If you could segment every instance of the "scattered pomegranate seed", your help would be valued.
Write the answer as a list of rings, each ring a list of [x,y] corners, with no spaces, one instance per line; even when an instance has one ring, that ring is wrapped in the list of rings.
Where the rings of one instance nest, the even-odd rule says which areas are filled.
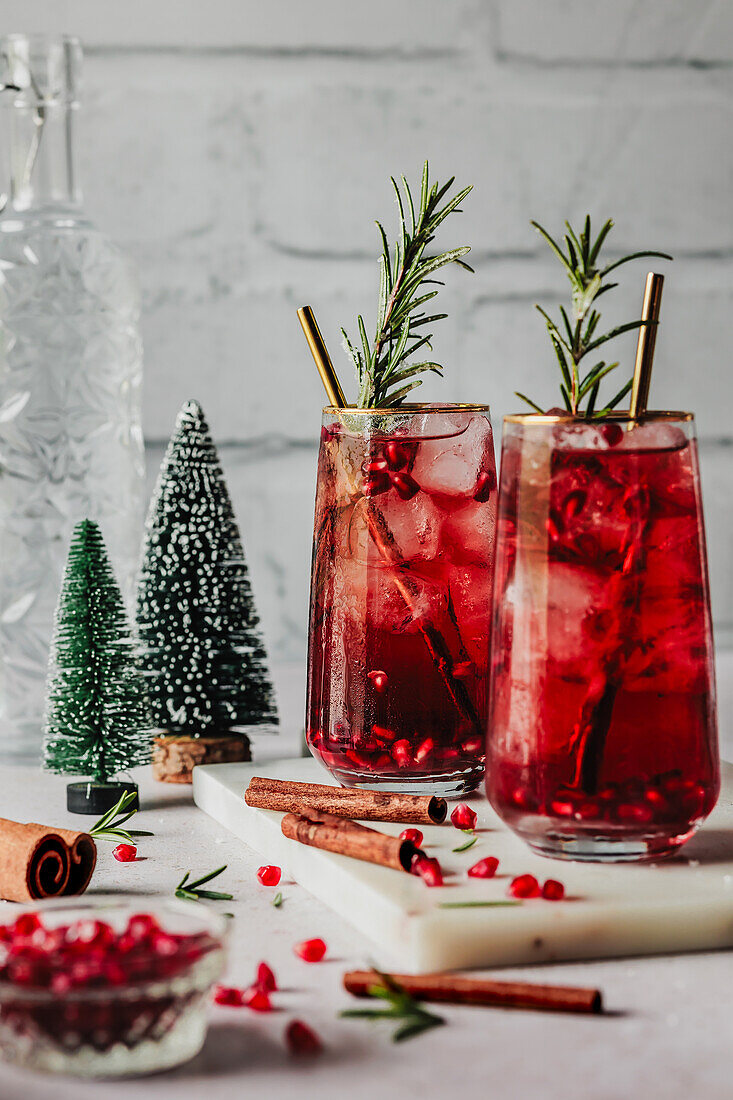
[[[464,830],[473,830],[477,822],[477,815],[466,803],[460,803],[454,809],[451,814],[451,822],[457,829]]]
[[[368,673],[368,677],[372,683],[374,689],[377,694],[383,694],[387,691],[388,685],[388,677],[385,671],[379,670],[373,670]]]
[[[318,962],[322,960],[326,953],[327,947],[324,941],[319,938],[314,938],[300,943],[294,946],[294,951],[300,958],[309,963]]]
[[[418,852],[413,859],[411,866],[411,873],[415,874],[421,877],[428,887],[439,887],[443,885],[443,879],[442,870],[437,859],[428,857],[423,852]]]
[[[474,491],[473,498],[477,502],[482,503],[488,501],[492,491],[496,486],[496,478],[493,471],[484,471],[479,474]]]
[[[407,828],[400,833],[400,839],[412,842],[415,846],[420,847],[423,842],[423,834],[419,829],[413,828]]]
[[[468,869],[467,873],[469,877],[484,878],[493,878],[499,866],[499,860],[495,857],[485,857]]]
[[[314,1031],[300,1020],[293,1020],[286,1029],[285,1035],[287,1044],[291,1053],[296,1056],[319,1054],[323,1049],[321,1041]]]
[[[420,489],[418,482],[408,473],[392,472],[389,475],[390,481],[401,499],[408,501],[418,493]]]
[[[272,1006],[269,993],[257,985],[255,985],[244,991],[243,995],[243,1003],[249,1008],[258,1012],[268,1012],[272,1010]]]
[[[512,896],[518,898],[531,898],[540,896],[540,886],[535,876],[528,874],[523,874],[513,879],[508,888],[508,893]]]
[[[240,1007],[244,1004],[243,991],[235,987],[217,986],[214,995],[214,1002],[220,1005],[232,1007]]]
[[[112,853],[115,859],[121,862],[128,862],[135,861],[137,854],[137,849],[135,846],[127,844],[120,844],[115,847]]]
[[[281,877],[281,868],[273,865],[267,865],[259,868],[257,872],[257,878],[262,885],[269,887],[273,887],[279,884]]]
[[[547,900],[554,901],[558,901],[563,899],[565,895],[565,888],[563,884],[557,880],[549,879],[544,884],[542,888],[542,897]]]
[[[404,468],[408,463],[410,459],[410,454],[406,447],[400,443],[390,441],[385,445],[384,450],[385,457],[389,465],[392,470],[398,470]]]
[[[260,988],[266,992],[273,992],[277,990],[277,983],[274,973],[267,963],[263,961],[258,965],[256,980],[255,984]]]

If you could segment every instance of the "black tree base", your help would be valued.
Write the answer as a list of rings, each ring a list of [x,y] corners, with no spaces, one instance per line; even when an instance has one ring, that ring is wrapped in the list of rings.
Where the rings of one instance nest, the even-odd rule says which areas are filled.
[[[124,781],[110,781],[105,783],[92,781],[79,781],[67,784],[67,810],[72,813],[102,815],[116,804],[125,792],[135,792],[135,800],[128,806],[126,810],[139,810],[138,787],[136,783]]]

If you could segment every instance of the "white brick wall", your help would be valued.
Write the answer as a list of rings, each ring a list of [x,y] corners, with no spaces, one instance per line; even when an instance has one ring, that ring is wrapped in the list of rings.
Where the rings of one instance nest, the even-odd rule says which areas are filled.
[[[63,30],[81,34],[88,48],[86,110],[80,119],[79,154],[89,210],[138,261],[145,294],[146,424],[152,475],[180,403],[192,395],[202,401],[219,441],[247,547],[270,646],[278,659],[303,659],[316,441],[322,394],[297,324],[295,307],[312,302],[346,383],[352,384],[337,338],[340,324],[353,328],[357,311],[373,316],[376,282],[374,217],[393,225],[389,172],[417,173],[426,154],[436,174],[475,184],[474,194],[446,236],[473,244],[476,276],[452,271],[443,298],[451,316],[435,339],[447,376],[424,387],[426,396],[491,401],[497,418],[516,406],[516,387],[553,401],[555,380],[543,328],[531,305],[536,299],[551,306],[565,294],[564,279],[527,224],[532,216],[556,229],[565,217],[615,217],[614,248],[655,247],[672,251],[657,353],[655,404],[696,409],[701,439],[715,617],[720,640],[733,637],[731,351],[733,344],[733,4],[728,0],[507,0],[267,0],[0,0],[0,30]],[[638,307],[646,266],[628,267],[607,319],[627,318]],[[634,351],[631,338],[617,348],[627,361]]]

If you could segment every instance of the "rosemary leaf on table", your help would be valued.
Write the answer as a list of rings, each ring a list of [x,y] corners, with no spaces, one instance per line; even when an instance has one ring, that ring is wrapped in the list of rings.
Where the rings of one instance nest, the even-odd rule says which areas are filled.
[[[446,1022],[443,1018],[427,1011],[412,997],[389,975],[376,971],[381,982],[369,987],[369,996],[386,1002],[390,1007],[383,1008],[348,1009],[340,1012],[341,1017],[356,1019],[379,1020],[388,1020],[400,1023],[392,1035],[392,1042],[403,1042]]]
[[[107,811],[90,829],[89,833],[95,840],[120,841],[134,845],[134,837],[155,835],[151,832],[121,828],[138,810],[132,810],[125,812],[135,799],[137,795],[132,791],[125,791],[116,804]]]
[[[187,872],[175,890],[175,897],[182,899],[196,901],[203,900],[233,900],[233,895],[228,893],[206,890],[200,888],[215,878],[225,870],[227,865],[224,865],[194,881],[189,881],[190,871]]]

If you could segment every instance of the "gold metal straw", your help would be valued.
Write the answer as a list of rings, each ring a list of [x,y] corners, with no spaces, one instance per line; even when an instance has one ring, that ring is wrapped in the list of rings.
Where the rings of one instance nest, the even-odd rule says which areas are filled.
[[[296,311],[321,378],[330,405],[340,409],[346,407],[347,402],[313,312],[311,306],[303,306]]]
[[[643,416],[647,408],[656,338],[658,325],[664,276],[658,273],[649,272],[646,281],[641,320],[643,322],[639,329],[635,367],[629,409],[630,417],[635,419]]]

